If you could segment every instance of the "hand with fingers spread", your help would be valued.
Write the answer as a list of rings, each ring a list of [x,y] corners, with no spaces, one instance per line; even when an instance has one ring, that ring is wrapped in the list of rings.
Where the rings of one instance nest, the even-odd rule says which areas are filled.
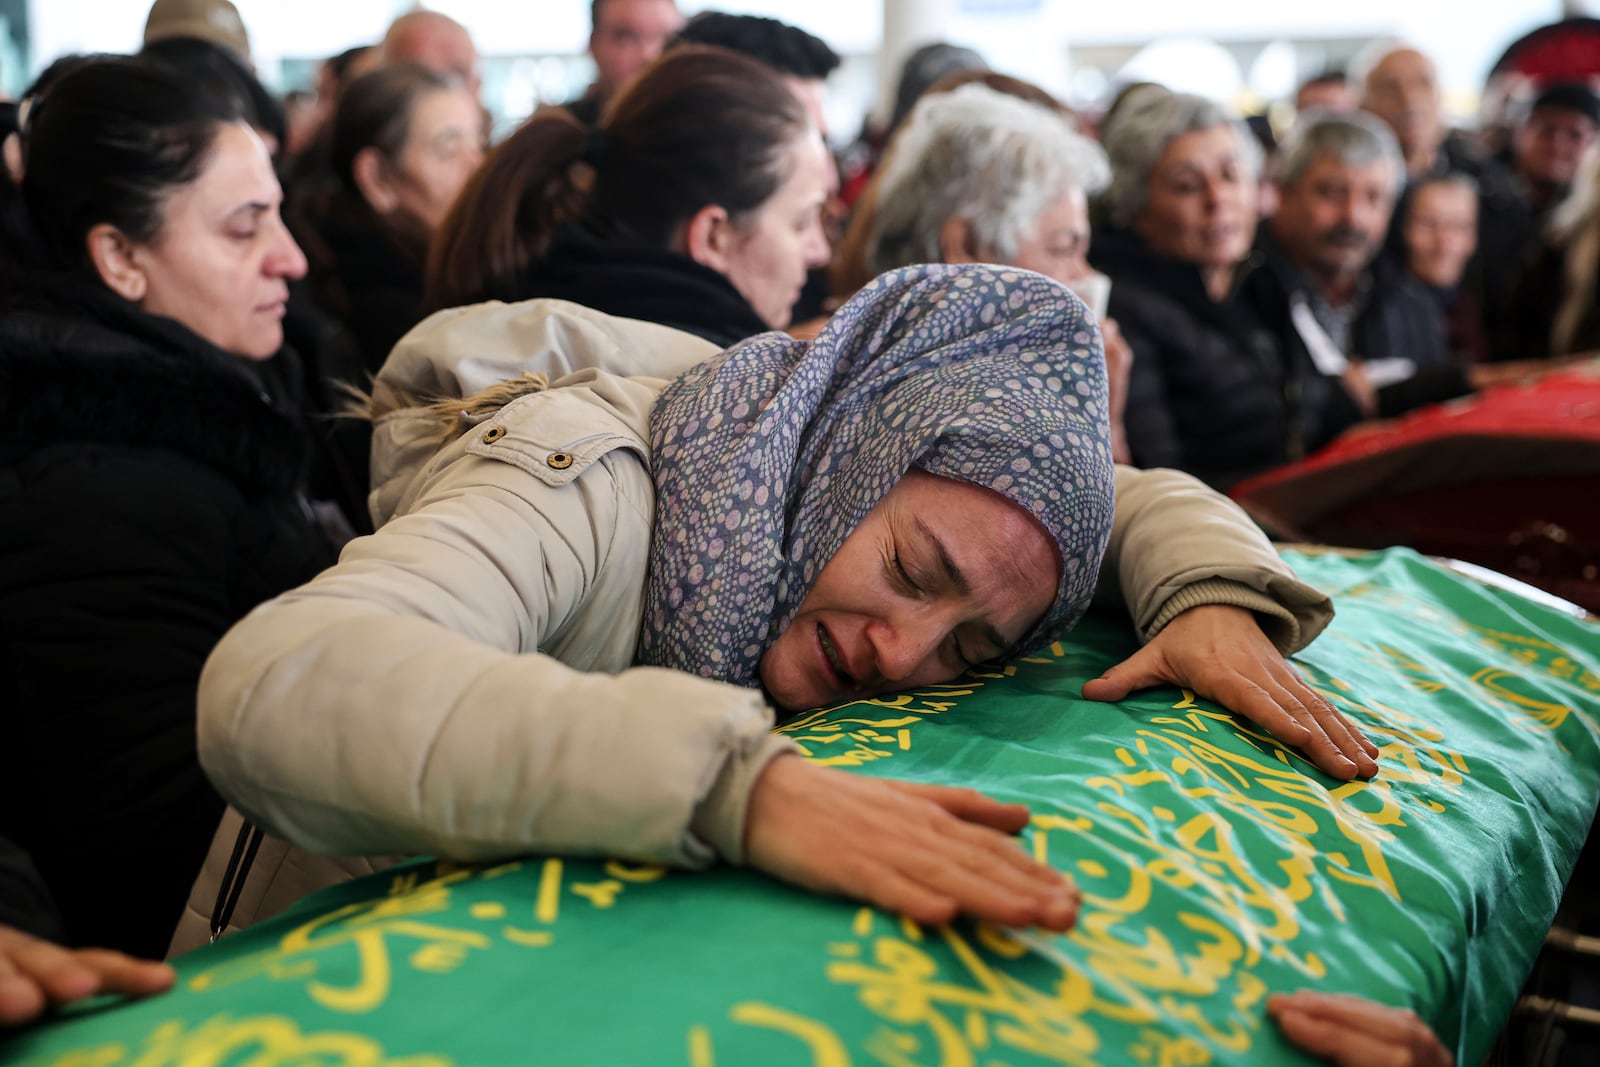
[[[1010,926],[1065,930],[1075,922],[1080,898],[1066,876],[1031,859],[1009,835],[1019,832],[1029,820],[1026,807],[995,801],[972,790],[870,778],[812,764],[796,756],[783,755],[769,763],[750,795],[745,831],[747,863],[776,877],[814,891],[859,899],[924,924],[940,924],[964,914]]]
[[[1312,690],[1267,637],[1248,610],[1225,605],[1203,605],[1181,613],[1136,654],[1082,687],[1085,699],[1112,702],[1121,700],[1136,689],[1173,684],[1215,701],[1266,730],[1283,742],[1301,748],[1318,768],[1336,779],[1370,778],[1378,774],[1378,748],[1324,698]]]
[[[1355,996],[1302,991],[1292,994],[1276,994],[1268,998],[1267,1009],[1292,1044],[1341,1067],[1454,1067],[1454,1058],[1428,1026],[1412,1011],[1389,1007]]]
[[[0,1027],[16,1026],[34,1020],[50,1006],[64,1004],[104,992],[143,996],[164,991],[174,983],[175,973],[167,964],[138,960],[115,951],[100,949],[67,949],[8,926],[0,926]]]

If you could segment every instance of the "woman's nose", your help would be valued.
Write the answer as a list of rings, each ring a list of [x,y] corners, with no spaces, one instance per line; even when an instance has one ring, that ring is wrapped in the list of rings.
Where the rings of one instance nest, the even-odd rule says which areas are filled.
[[[945,640],[946,628],[937,620],[924,615],[877,621],[869,626],[866,631],[874,653],[874,665],[878,681],[892,685],[903,684],[918,676],[929,661],[936,658],[939,646]]]
[[[831,249],[822,224],[819,220],[810,227],[804,249],[805,261],[808,270],[828,265],[831,259]]]
[[[285,226],[281,232],[281,244],[268,255],[267,269],[273,276],[291,279],[297,279],[306,275],[308,268],[308,262],[303,252]]]

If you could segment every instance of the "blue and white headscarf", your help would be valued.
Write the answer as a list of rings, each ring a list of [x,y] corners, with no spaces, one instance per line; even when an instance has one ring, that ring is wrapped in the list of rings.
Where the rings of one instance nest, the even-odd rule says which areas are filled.
[[[1022,506],[1051,533],[1063,563],[1055,602],[1019,649],[1032,649],[1077,621],[1089,603],[1112,522],[1113,487],[1103,350],[1098,329],[1070,290],[1036,273],[989,266],[913,266],[882,275],[845,304],[811,343],[769,333],[746,340],[684,374],[663,391],[651,414],[652,469],[658,498],[638,660],[744,685],[756,685],[760,657],[790,622],[820,571],[869,512],[911,467],[986,487]]]

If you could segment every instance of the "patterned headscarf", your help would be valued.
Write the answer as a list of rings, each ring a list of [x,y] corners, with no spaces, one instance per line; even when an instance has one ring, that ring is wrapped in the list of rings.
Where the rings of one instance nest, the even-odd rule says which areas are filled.
[[[821,570],[871,509],[911,467],[992,489],[1024,508],[1046,528],[1060,551],[1062,567],[1056,600],[1021,646],[1030,649],[1077,621],[1089,603],[1112,522],[1113,488],[1103,351],[1098,329],[1070,290],[1038,274],[996,266],[914,266],[884,274],[846,303],[811,343],[769,333],[746,340],[682,375],[661,394],[651,415],[652,470],[658,498],[638,660],[744,685],[755,685],[761,656],[787,626]]]

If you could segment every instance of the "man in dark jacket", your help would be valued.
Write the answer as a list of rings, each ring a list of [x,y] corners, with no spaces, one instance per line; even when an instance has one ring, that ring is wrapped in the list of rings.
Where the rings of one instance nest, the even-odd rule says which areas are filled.
[[[1293,131],[1282,151],[1278,176],[1280,206],[1259,242],[1265,263],[1246,283],[1247,297],[1263,320],[1280,330],[1287,344],[1303,346],[1323,375],[1339,379],[1370,415],[1392,415],[1417,405],[1469,392],[1463,372],[1452,362],[1439,309],[1419,284],[1379,256],[1403,175],[1403,161],[1392,133],[1376,118],[1358,113],[1315,117]]]

